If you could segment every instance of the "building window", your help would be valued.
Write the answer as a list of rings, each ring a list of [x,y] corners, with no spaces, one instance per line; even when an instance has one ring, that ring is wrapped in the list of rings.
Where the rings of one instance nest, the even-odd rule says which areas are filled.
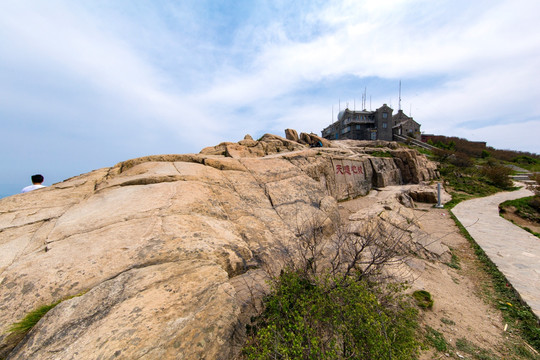
[[[387,112],[383,112],[382,115],[383,118],[386,119],[388,118],[388,113]]]
[[[360,130],[361,129],[361,125],[356,125],[356,130]]]
[[[350,131],[350,127],[349,126],[345,128],[344,128],[341,133],[344,134]]]
[[[387,122],[383,122],[382,125],[382,126],[385,130],[387,127]]]

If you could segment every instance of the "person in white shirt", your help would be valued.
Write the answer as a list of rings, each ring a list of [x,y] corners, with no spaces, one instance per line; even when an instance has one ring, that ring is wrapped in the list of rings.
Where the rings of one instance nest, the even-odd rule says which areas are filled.
[[[42,185],[44,178],[42,175],[38,174],[31,176],[31,178],[33,185],[28,186],[23,188],[21,192],[24,193],[37,189],[45,187],[46,186]]]

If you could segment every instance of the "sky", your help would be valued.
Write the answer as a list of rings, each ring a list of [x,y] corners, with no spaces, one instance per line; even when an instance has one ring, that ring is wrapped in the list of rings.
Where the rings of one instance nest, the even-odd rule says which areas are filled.
[[[1,156],[0,197],[16,194],[29,183],[31,174],[43,173],[46,185],[136,157],[158,154],[198,153],[202,148],[226,141],[239,141],[248,133],[255,139],[266,133],[284,136],[284,128],[319,134],[345,107],[361,110],[363,93],[367,94],[365,108],[374,110],[386,103],[397,112],[401,80],[401,109],[421,124],[421,132],[485,141],[491,147],[540,153],[540,26],[537,20],[540,4],[538,0],[274,0],[188,0],[178,1],[156,0],[0,0],[0,150]]]

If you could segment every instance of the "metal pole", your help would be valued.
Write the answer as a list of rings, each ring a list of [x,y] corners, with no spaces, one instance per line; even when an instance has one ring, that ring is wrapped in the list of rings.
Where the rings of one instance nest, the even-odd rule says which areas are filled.
[[[438,201],[436,206],[434,207],[439,208],[444,208],[444,207],[441,203],[441,184],[440,181],[437,185],[437,197]]]

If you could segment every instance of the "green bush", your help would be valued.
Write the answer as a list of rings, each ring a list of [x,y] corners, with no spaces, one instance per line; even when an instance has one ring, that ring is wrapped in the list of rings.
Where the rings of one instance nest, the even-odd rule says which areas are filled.
[[[503,165],[493,164],[489,164],[482,167],[482,173],[489,181],[493,185],[499,188],[504,189],[508,189],[512,186],[512,182],[510,178],[512,171],[510,168]]]
[[[528,205],[532,208],[536,210],[538,212],[540,212],[540,195],[535,195],[537,196],[532,197],[529,202]]]
[[[511,161],[518,164],[536,164],[540,162],[540,160],[526,155],[521,155],[513,158]]]
[[[265,299],[265,311],[257,320],[243,354],[248,359],[413,359],[417,357],[419,345],[415,339],[417,311],[404,301],[396,289],[384,296],[365,281],[357,281],[347,278],[318,278],[316,282],[307,278],[300,272],[285,271],[273,285],[273,294]]]
[[[434,301],[433,300],[431,295],[428,291],[422,290],[418,290],[413,293],[413,297],[416,301],[418,306],[425,309],[431,309],[433,306]]]

